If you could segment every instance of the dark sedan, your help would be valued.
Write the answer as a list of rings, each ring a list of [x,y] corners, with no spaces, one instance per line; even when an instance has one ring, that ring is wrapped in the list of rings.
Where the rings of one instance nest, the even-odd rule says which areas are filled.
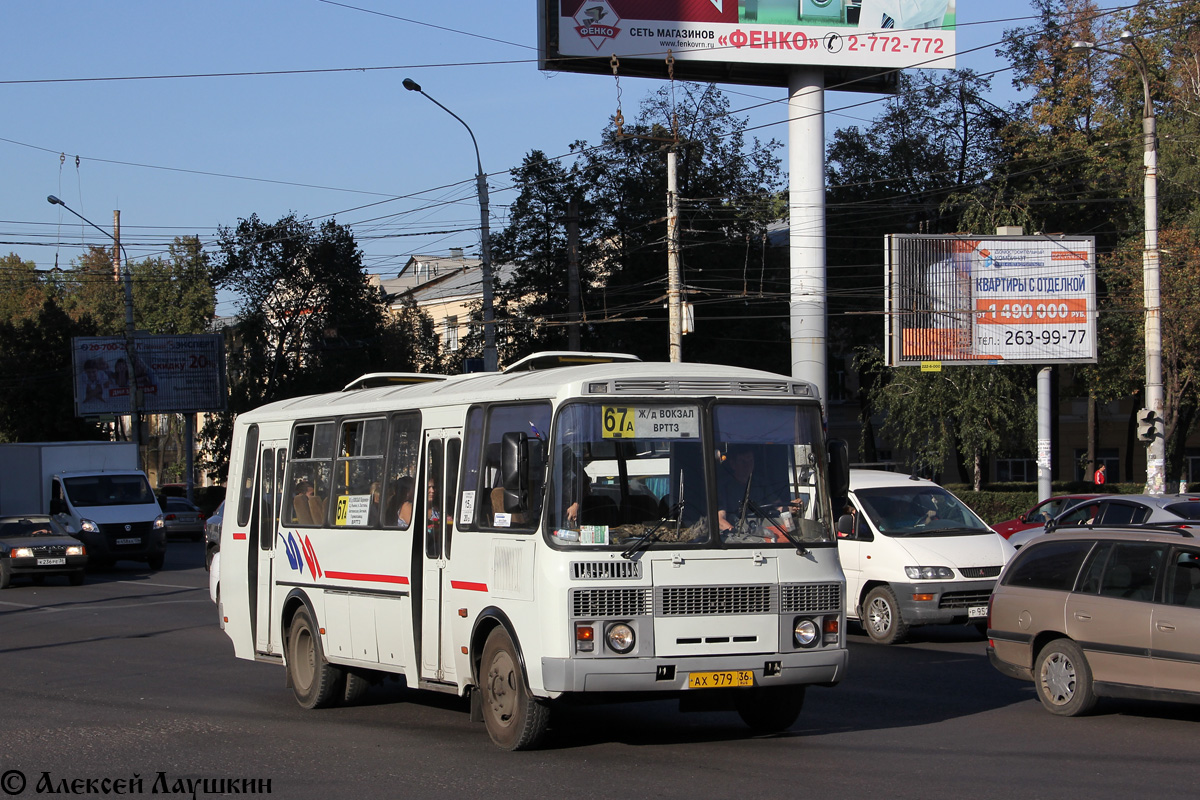
[[[87,560],[85,546],[77,539],[67,534],[65,530],[49,516],[44,515],[0,516],[0,589],[9,588],[13,577],[28,576],[38,583],[48,575],[66,575],[73,586],[84,583],[84,570]]]

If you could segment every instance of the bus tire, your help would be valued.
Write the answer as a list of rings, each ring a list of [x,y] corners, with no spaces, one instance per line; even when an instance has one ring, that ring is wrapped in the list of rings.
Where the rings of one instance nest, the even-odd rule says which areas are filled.
[[[324,656],[319,635],[307,608],[301,608],[295,614],[288,634],[287,666],[295,697],[300,706],[306,709],[322,708],[336,705],[343,697],[345,689],[345,674],[342,669],[328,663]]]
[[[343,697],[343,705],[352,705],[358,702],[365,694],[371,685],[371,681],[358,672],[351,670],[347,670],[345,677],[345,687]]]
[[[735,707],[742,721],[756,733],[777,733],[787,730],[796,722],[803,708],[806,686],[790,686],[775,688],[757,688],[740,691],[735,695]]]
[[[544,736],[549,720],[549,708],[544,702],[532,696],[527,687],[518,654],[510,636],[502,627],[498,627],[489,634],[483,649],[479,678],[484,721],[490,737],[497,746],[510,751],[536,748]]]

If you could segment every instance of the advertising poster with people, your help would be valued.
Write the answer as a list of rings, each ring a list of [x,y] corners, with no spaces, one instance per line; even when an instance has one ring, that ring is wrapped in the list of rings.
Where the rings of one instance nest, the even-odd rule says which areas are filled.
[[[136,389],[139,412],[148,413],[177,413],[222,410],[226,401],[223,339],[220,335],[188,335],[184,336],[140,336],[135,338],[134,354],[129,354],[124,337],[77,337],[72,339],[76,416],[127,415],[131,408],[130,392]]]

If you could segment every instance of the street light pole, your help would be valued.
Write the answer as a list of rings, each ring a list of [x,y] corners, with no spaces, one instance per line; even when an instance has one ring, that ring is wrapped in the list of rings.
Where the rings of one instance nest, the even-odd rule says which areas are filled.
[[[1131,31],[1122,31],[1118,40],[1133,47],[1136,57],[1120,51],[1106,49],[1085,41],[1072,42],[1071,49],[1103,52],[1130,60],[1138,71],[1144,90],[1143,132],[1144,148],[1144,233],[1143,268],[1145,319],[1144,327],[1145,345],[1145,408],[1152,411],[1153,436],[1148,445],[1146,493],[1162,495],[1165,491],[1165,443],[1161,316],[1160,265],[1158,238],[1156,118],[1151,97],[1148,64]]]
[[[418,92],[460,122],[467,130],[473,143],[477,160],[477,193],[481,217],[481,258],[482,310],[484,334],[484,369],[490,372],[498,370],[498,359],[495,340],[493,301],[493,277],[491,261],[489,229],[489,202],[486,175],[483,171],[478,145],[474,133],[466,122],[424,91],[413,79],[405,78],[402,83],[405,89]]]
[[[51,204],[60,206],[109,237],[114,240],[114,259],[123,283],[125,319],[125,336],[126,350],[129,369],[130,425],[130,437],[135,446],[138,467],[141,468],[140,441],[140,427],[135,360],[134,337],[134,323],[130,265],[130,259],[119,239],[119,227],[117,236],[108,232],[69,207],[60,199],[53,195],[49,195],[46,200]],[[119,212],[114,211],[114,225],[119,226]],[[122,266],[120,252],[125,252],[125,260]]]

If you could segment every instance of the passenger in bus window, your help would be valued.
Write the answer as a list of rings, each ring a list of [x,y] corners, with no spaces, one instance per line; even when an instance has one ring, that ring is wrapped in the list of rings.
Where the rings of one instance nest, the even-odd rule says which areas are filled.
[[[310,503],[309,499],[314,493],[314,488],[308,480],[300,480],[297,484],[293,504],[294,515],[293,522],[302,525],[311,525],[313,522],[310,511]]]
[[[388,524],[396,524],[402,529],[407,529],[412,522],[414,486],[413,478],[406,475],[396,480],[392,493],[392,509],[388,514]]]

